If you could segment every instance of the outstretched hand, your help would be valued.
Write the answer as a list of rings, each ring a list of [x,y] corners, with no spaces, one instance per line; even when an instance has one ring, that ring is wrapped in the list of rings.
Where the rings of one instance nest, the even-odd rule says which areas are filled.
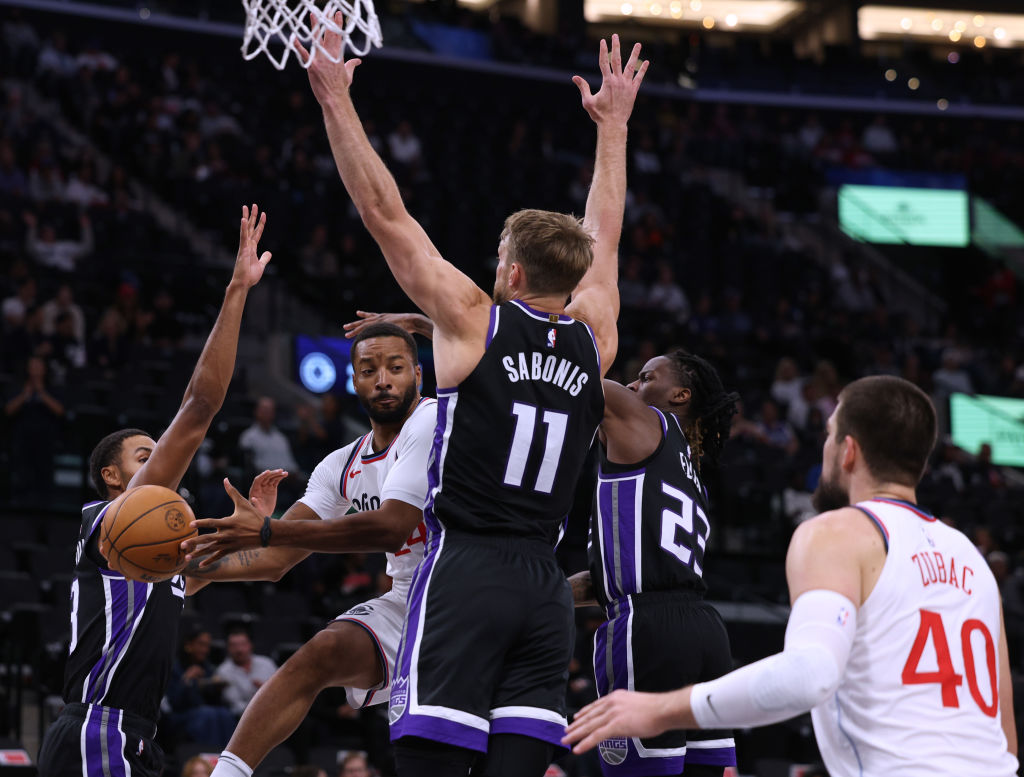
[[[369,326],[380,323],[390,323],[398,326],[411,334],[415,334],[417,330],[416,325],[417,314],[403,313],[376,313],[357,310],[358,320],[349,322],[343,325],[345,332],[345,337],[349,339],[356,337],[359,333]]]
[[[362,61],[358,58],[347,60],[343,58],[343,37],[328,26],[318,24],[311,13],[311,22],[314,38],[319,38],[322,48],[339,61],[335,63],[325,56],[317,56],[310,62],[310,53],[297,39],[293,40],[293,44],[303,64],[307,66],[308,77],[315,97],[322,106],[338,93],[348,90],[352,84],[355,70]],[[338,29],[344,29],[344,17],[340,11],[335,13],[333,20]]]
[[[573,748],[574,753],[578,754],[588,751],[606,739],[614,737],[652,737],[674,727],[669,694],[657,694],[626,691],[619,689],[582,708],[575,716],[562,740],[562,744]]]
[[[624,68],[622,63],[619,36],[613,33],[610,55],[607,41],[602,38],[600,42],[599,64],[602,75],[602,86],[596,94],[592,94],[589,83],[580,76],[573,76],[573,81],[580,90],[583,106],[593,121],[599,125],[608,122],[625,124],[631,115],[637,93],[649,66],[649,60],[645,60],[638,66],[641,44],[636,43]]]
[[[260,533],[264,523],[264,515],[232,486],[229,480],[225,477],[223,486],[235,505],[235,509],[232,515],[218,519],[198,519],[191,522],[191,527],[197,529],[215,529],[214,533],[201,535],[181,542],[181,549],[186,552],[186,561],[200,560],[199,569],[205,569],[226,556],[239,550],[262,547]]]
[[[272,515],[277,505],[277,492],[279,483],[288,477],[288,472],[282,469],[265,470],[254,479],[249,492],[249,500],[256,509],[263,515]]]
[[[266,222],[266,213],[260,213],[257,205],[253,204],[251,209],[247,206],[242,206],[242,216],[240,224],[239,245],[232,281],[243,284],[246,289],[253,287],[259,282],[272,255],[270,251],[265,251],[262,256],[258,256],[258,243],[263,233]]]

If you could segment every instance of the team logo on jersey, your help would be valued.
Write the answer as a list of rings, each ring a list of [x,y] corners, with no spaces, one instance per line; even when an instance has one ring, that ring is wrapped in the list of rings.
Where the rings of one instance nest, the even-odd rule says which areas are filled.
[[[389,707],[389,723],[393,725],[399,720],[406,710],[408,697],[408,678],[402,677],[396,680],[393,684]]]
[[[349,609],[345,614],[347,616],[363,616],[368,615],[374,612],[374,608],[368,604],[363,603],[355,606]]]
[[[178,531],[184,527],[185,523],[185,518],[182,512],[176,508],[169,508],[165,514],[165,522],[168,528],[174,531]]]
[[[623,738],[616,738],[614,739],[607,739],[599,743],[598,747],[601,758],[610,765],[618,765],[624,762],[628,753],[628,740]]]
[[[837,616],[836,622],[840,627],[844,627],[847,623],[850,617],[850,611],[845,606],[841,606]]]
[[[547,339],[546,344],[548,348],[554,348],[556,344],[557,336],[557,332],[555,328],[550,328],[547,333]]]

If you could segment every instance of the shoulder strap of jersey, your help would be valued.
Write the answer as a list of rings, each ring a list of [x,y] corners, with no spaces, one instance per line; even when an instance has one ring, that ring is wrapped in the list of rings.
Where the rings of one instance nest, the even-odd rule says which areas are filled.
[[[886,551],[888,554],[890,536],[887,528],[883,522],[875,512],[867,506],[871,502],[863,502],[851,506],[867,515],[866,516],[871,520],[882,535]]]

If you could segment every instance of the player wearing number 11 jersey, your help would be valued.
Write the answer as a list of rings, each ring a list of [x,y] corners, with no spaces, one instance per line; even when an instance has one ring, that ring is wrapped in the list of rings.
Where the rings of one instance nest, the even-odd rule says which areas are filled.
[[[873,376],[846,386],[827,425],[822,476],[814,501],[822,514],[797,527],[785,562],[792,605],[783,652],[716,679],[664,694],[613,693],[579,712],[565,739],[581,752],[613,736],[648,736],[676,726],[709,728],[766,725],[810,710],[821,752],[831,777],[960,777],[967,775],[1007,777],[1017,774],[1016,741],[1009,663],[998,588],[985,560],[963,535],[939,522],[916,504],[915,492],[936,438],[936,414],[930,400],[918,387],[897,377]]]

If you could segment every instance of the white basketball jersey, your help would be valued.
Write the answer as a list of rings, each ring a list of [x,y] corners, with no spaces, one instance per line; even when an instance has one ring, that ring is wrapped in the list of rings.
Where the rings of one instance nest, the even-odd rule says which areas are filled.
[[[372,432],[328,455],[314,469],[301,502],[309,507],[323,520],[358,512],[377,509],[387,499],[396,499],[422,509],[426,498],[428,462],[433,443],[437,400],[423,397],[389,447],[381,452],[372,450]],[[387,572],[393,579],[393,589],[407,595],[413,572],[423,557],[426,537],[426,525],[421,521],[399,552],[386,554],[388,562]]]
[[[831,777],[965,777],[969,775],[1011,777],[1017,773],[1017,759],[1009,753],[1000,718],[998,655],[1000,631],[1000,593],[983,557],[966,537],[910,503],[875,498],[855,506],[877,523],[887,542],[887,558],[874,589],[858,611],[856,635],[846,670],[836,694],[812,711],[815,735]]]

